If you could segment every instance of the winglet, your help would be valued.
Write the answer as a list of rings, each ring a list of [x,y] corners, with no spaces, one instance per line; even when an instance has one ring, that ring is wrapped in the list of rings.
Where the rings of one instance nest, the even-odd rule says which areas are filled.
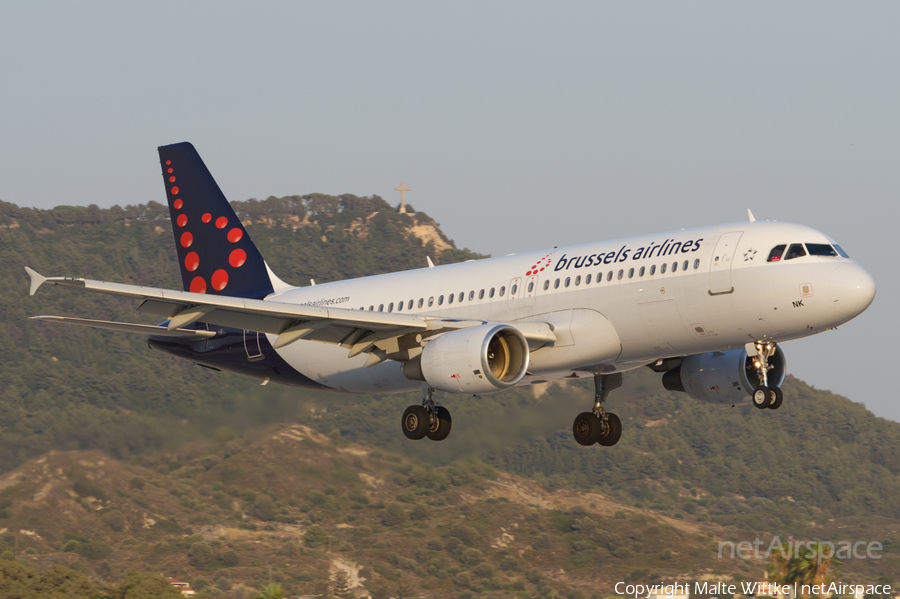
[[[748,212],[749,220],[752,224],[756,220],[751,210],[748,207]]]
[[[430,268],[434,268],[435,266],[430,256],[426,256],[427,260],[428,267]]]
[[[31,282],[29,295],[33,296],[37,290],[48,278],[41,275],[32,269],[26,266],[25,270],[31,278]]]

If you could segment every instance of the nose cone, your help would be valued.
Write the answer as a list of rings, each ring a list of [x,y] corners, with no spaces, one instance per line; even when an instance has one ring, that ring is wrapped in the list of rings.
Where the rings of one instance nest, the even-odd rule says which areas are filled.
[[[864,311],[871,303],[875,296],[875,286],[874,281],[867,271],[857,264],[845,264],[833,271],[830,280],[831,290],[834,306],[841,314],[852,318]]]

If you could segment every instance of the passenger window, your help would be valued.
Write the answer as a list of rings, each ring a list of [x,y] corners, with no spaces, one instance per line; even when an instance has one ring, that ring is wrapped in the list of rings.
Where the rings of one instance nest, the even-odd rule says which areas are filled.
[[[547,280],[545,280],[543,287],[543,288],[545,291],[549,289],[550,282],[549,279]]]
[[[639,273],[639,277],[643,277],[645,273],[645,267],[642,266],[640,269]]]
[[[635,271],[635,269],[630,267],[628,275],[629,279],[633,278]]]
[[[554,283],[554,289],[558,289],[560,285],[560,280],[561,279],[557,278]]]
[[[611,281],[613,277],[613,271],[609,271],[608,275],[607,276],[607,281]]]
[[[655,274],[656,270],[656,265],[651,265],[650,274],[652,276]]]
[[[689,261],[687,260],[685,260],[682,265],[682,270],[687,271],[688,269]]]
[[[768,257],[767,262],[776,262],[781,260],[783,254],[787,244],[782,244],[774,247],[771,251]]]
[[[676,262],[675,261],[672,265],[672,272],[676,272],[678,268],[678,263]]]
[[[460,292],[458,295],[458,302],[462,302],[464,299],[464,292]]]
[[[388,307],[388,312],[392,312],[393,310],[394,304],[392,303],[390,303]]]
[[[807,243],[806,248],[811,256],[815,256],[834,257],[838,255],[836,251],[828,244],[813,244]]]
[[[618,280],[622,280],[624,276],[624,270],[620,269],[618,273],[617,278]]]
[[[660,274],[664,274],[666,272],[667,268],[667,264],[665,263],[663,263],[660,268]]]
[[[422,298],[421,297],[418,301],[418,308],[420,309],[423,307],[424,303],[424,299]]]
[[[374,306],[372,305],[370,305],[368,309],[370,311],[374,311]]]
[[[474,290],[473,290],[469,292],[469,301],[473,301],[474,300],[475,294]]]
[[[489,292],[489,298],[493,298],[495,294],[495,288],[491,288]]]
[[[444,295],[440,295],[438,299],[438,305],[441,306],[444,302]]]
[[[515,295],[517,292],[518,288],[517,284],[514,284],[511,288],[511,295]]]
[[[399,301],[397,305],[398,312],[403,310],[404,303],[403,301]]]
[[[592,274],[591,276],[590,274],[586,276],[585,283],[586,285],[590,284],[592,279]]]
[[[787,251],[784,258],[785,260],[789,260],[801,257],[806,256],[806,252],[802,244],[792,244]]]
[[[695,259],[694,264],[694,268],[695,270],[699,268],[700,264],[700,260],[699,259]]]
[[[433,307],[434,303],[434,298],[433,296],[429,298],[428,303],[428,308]]]
[[[448,304],[452,304],[454,302],[455,296],[454,294],[449,294],[448,297]]]
[[[378,308],[379,313],[384,311],[384,305],[382,304],[380,304]]]
[[[481,300],[484,299],[485,291],[484,289],[480,289],[478,297],[480,301]]]
[[[506,289],[505,286],[501,286],[499,293],[499,297],[503,297],[505,294]]]
[[[569,277],[568,276],[565,280],[565,287],[569,287],[571,282],[571,278]]]
[[[534,289],[534,283],[533,281],[528,283],[528,293],[532,293]]]
[[[580,275],[576,277],[575,281],[575,285],[578,286],[579,286],[581,281],[581,277]]]

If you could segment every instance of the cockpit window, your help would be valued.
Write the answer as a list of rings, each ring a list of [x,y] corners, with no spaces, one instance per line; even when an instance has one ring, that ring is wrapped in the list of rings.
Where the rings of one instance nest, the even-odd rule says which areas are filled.
[[[785,260],[789,260],[805,256],[807,255],[803,245],[804,244],[792,244],[789,248],[784,258]]]
[[[835,244],[834,243],[834,248],[838,253],[841,257],[848,258],[849,258],[849,256],[839,245]]]
[[[787,244],[782,244],[774,247],[771,251],[768,257],[767,262],[776,262],[781,260],[783,254]]]
[[[833,257],[838,255],[831,245],[827,244],[817,244],[807,243],[806,246],[807,250],[811,256],[818,256]]]

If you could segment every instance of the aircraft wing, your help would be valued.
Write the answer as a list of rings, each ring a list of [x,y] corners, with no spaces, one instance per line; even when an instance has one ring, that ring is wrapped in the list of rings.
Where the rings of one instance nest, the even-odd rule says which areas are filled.
[[[451,319],[425,315],[376,312],[231,297],[107,282],[71,277],[45,277],[26,266],[31,281],[30,296],[45,283],[142,300],[137,311],[170,319],[167,328],[154,327],[150,329],[174,331],[198,321],[214,325],[261,332],[278,336],[273,345],[276,349],[301,339],[340,345],[349,349],[348,358],[362,353],[370,353],[370,366],[386,359],[409,359],[408,350],[421,347],[422,339],[447,331],[481,325],[483,321]],[[541,344],[557,340],[548,323],[515,323],[530,342]],[[68,323],[88,325],[90,321],[73,322],[71,318]]]

